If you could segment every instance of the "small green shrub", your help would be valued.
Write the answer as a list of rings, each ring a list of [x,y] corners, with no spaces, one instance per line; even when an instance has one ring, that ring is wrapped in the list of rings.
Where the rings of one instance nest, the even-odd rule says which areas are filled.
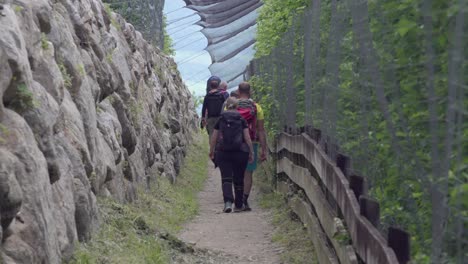
[[[164,35],[163,52],[168,55],[170,56],[174,56],[176,52],[174,48],[173,41],[167,31],[167,18],[164,14],[163,19],[163,29]]]
[[[6,143],[6,139],[9,135],[10,133],[8,127],[4,126],[6,125],[0,124],[0,144],[5,143]]]
[[[72,85],[72,78],[70,74],[68,73],[67,69],[63,63],[61,61],[58,65],[60,71],[64,82],[65,88],[70,89]]]
[[[107,14],[111,22],[111,26],[112,24],[117,30],[121,30],[121,27],[115,19],[115,18],[112,13],[113,13],[112,7],[108,4],[105,3],[104,6],[105,11]]]
[[[141,114],[143,110],[143,106],[141,102],[135,102],[137,101],[130,103],[130,105],[129,109],[132,121],[134,125],[139,124]]]
[[[13,10],[14,8],[15,13],[19,13],[23,11],[24,7],[23,7],[19,5],[13,5]]]
[[[111,52],[107,54],[106,56],[106,60],[110,65],[113,61],[113,52]]]
[[[46,34],[42,32],[41,35],[41,46],[43,50],[48,50],[49,48],[49,44]]]
[[[12,108],[13,109],[20,113],[21,113],[29,109],[36,107],[37,103],[36,101],[35,103],[34,97],[31,91],[30,91],[25,83],[19,83],[16,88],[16,93],[14,98],[11,102],[10,104]]]
[[[83,77],[86,76],[86,72],[85,68],[83,64],[79,64],[77,68],[80,75],[81,76]]]
[[[165,117],[160,114],[159,114],[154,117],[154,124],[159,128],[163,128],[166,121]]]

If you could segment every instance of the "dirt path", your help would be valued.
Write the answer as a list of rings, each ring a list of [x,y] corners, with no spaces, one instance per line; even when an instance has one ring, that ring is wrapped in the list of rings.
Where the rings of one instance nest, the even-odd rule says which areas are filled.
[[[279,256],[280,248],[271,242],[271,235],[273,232],[273,228],[269,223],[269,215],[256,204],[255,193],[255,188],[252,193],[252,198],[249,198],[253,210],[249,212],[235,213],[222,213],[223,204],[221,189],[221,177],[218,169],[214,169],[211,163],[209,165],[209,177],[203,191],[199,193],[200,209],[199,215],[191,222],[187,224],[183,231],[180,233],[179,238],[188,243],[193,243],[196,248],[205,249],[216,252],[225,257],[226,261],[222,263],[258,263],[271,264],[280,263]]]

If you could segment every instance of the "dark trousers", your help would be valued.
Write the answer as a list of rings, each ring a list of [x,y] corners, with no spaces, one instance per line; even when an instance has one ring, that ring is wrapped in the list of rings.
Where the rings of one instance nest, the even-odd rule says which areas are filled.
[[[248,153],[244,152],[217,152],[215,156],[216,163],[220,169],[221,173],[222,181],[222,187],[224,202],[234,202],[236,207],[242,207],[243,203],[244,175],[247,166],[248,160]],[[234,196],[232,185],[234,184]]]

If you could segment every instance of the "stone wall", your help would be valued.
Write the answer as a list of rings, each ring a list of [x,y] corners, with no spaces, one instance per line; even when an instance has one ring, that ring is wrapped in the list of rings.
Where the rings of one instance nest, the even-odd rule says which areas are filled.
[[[0,0],[0,220],[0,255],[4,263],[60,263],[71,256],[76,241],[88,240],[99,225],[99,219],[96,196],[111,196],[122,202],[130,202],[136,198],[137,185],[146,185],[160,175],[174,180],[180,168],[186,147],[197,124],[190,93],[182,83],[174,62],[145,41],[140,33],[118,15],[107,11],[100,0]]]

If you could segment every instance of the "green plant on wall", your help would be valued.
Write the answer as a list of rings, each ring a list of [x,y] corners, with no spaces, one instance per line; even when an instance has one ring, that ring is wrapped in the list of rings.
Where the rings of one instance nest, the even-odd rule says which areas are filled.
[[[41,35],[41,46],[43,50],[48,50],[49,48],[49,44],[46,34],[42,32]]]
[[[14,99],[11,101],[10,106],[15,110],[20,113],[24,112],[37,106],[38,103],[34,100],[34,96],[25,83],[18,83],[16,87]]]
[[[113,14],[113,11],[110,5],[111,4],[104,3],[104,9],[109,18],[111,22],[111,25],[115,27],[117,30],[121,30],[121,26],[120,25],[116,20]]]
[[[58,65],[60,71],[63,79],[65,88],[70,89],[72,85],[72,79],[71,75],[68,72],[66,67],[65,66],[63,62],[59,62]]]
[[[8,128],[4,125],[0,123],[0,144],[5,143],[6,143],[6,137],[7,139],[10,134],[10,132]]]
[[[173,41],[171,37],[169,35],[167,31],[167,19],[165,15],[164,14],[163,21],[163,25],[164,39],[164,43],[163,48],[164,46],[163,52],[168,55],[174,56],[176,52],[173,45]]]

